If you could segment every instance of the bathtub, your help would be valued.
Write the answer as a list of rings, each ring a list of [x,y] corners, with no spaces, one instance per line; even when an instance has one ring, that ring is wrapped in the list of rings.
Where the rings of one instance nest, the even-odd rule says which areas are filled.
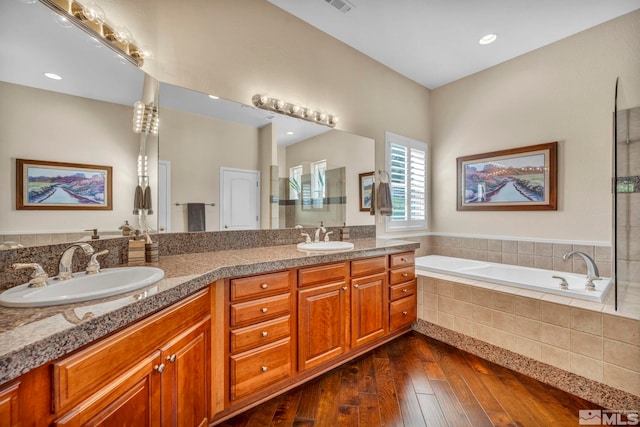
[[[596,288],[595,292],[585,290],[586,275],[541,269],[457,258],[435,255],[430,255],[415,258],[416,275],[429,275],[424,272],[433,272],[474,279],[547,293],[555,294],[573,298],[602,303],[611,286],[612,281],[609,277],[594,281]],[[568,289],[560,289],[560,280],[552,277],[553,275],[563,277],[568,283]]]

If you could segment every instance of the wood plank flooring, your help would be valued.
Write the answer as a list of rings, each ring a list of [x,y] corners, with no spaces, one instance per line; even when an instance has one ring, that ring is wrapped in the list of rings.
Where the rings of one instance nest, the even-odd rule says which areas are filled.
[[[493,426],[578,426],[578,409],[601,409],[596,405],[552,387],[415,332],[411,332],[302,386],[290,391],[221,424],[226,427],[300,426],[405,426],[409,427],[426,426],[470,427]]]

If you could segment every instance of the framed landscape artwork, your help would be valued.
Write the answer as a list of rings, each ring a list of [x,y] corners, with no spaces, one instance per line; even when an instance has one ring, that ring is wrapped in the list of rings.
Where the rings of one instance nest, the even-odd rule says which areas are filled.
[[[112,210],[112,167],[104,166],[20,159],[16,159],[16,210]]]
[[[371,199],[374,180],[374,172],[368,172],[359,174],[359,193],[360,211],[370,211],[371,207]]]
[[[536,145],[516,148],[457,158],[457,210],[557,210],[557,142]]]

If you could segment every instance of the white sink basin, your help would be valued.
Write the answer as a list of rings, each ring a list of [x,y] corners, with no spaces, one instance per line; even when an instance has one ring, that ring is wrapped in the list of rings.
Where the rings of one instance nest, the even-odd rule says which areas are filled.
[[[352,250],[354,247],[353,243],[349,242],[337,241],[330,241],[328,242],[302,243],[300,243],[296,246],[299,250],[312,252],[317,251],[343,251]]]
[[[103,269],[98,274],[87,275],[83,272],[75,273],[70,280],[60,281],[54,278],[49,279],[46,286],[35,288],[25,284],[11,288],[0,294],[0,305],[8,307],[38,307],[72,303],[92,300],[116,295],[136,290],[152,284],[164,278],[164,271],[154,267],[141,266],[139,267],[124,267]]]

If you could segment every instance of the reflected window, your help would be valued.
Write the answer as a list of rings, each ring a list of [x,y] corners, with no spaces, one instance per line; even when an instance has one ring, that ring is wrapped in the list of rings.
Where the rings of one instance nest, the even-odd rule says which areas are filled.
[[[326,174],[327,164],[326,160],[327,159],[311,163],[311,182],[312,204],[313,208],[322,208],[324,205],[324,200],[326,196]]]
[[[290,168],[289,173],[289,200],[296,200],[300,199],[302,191],[302,174],[303,170],[302,165],[298,165]]]

